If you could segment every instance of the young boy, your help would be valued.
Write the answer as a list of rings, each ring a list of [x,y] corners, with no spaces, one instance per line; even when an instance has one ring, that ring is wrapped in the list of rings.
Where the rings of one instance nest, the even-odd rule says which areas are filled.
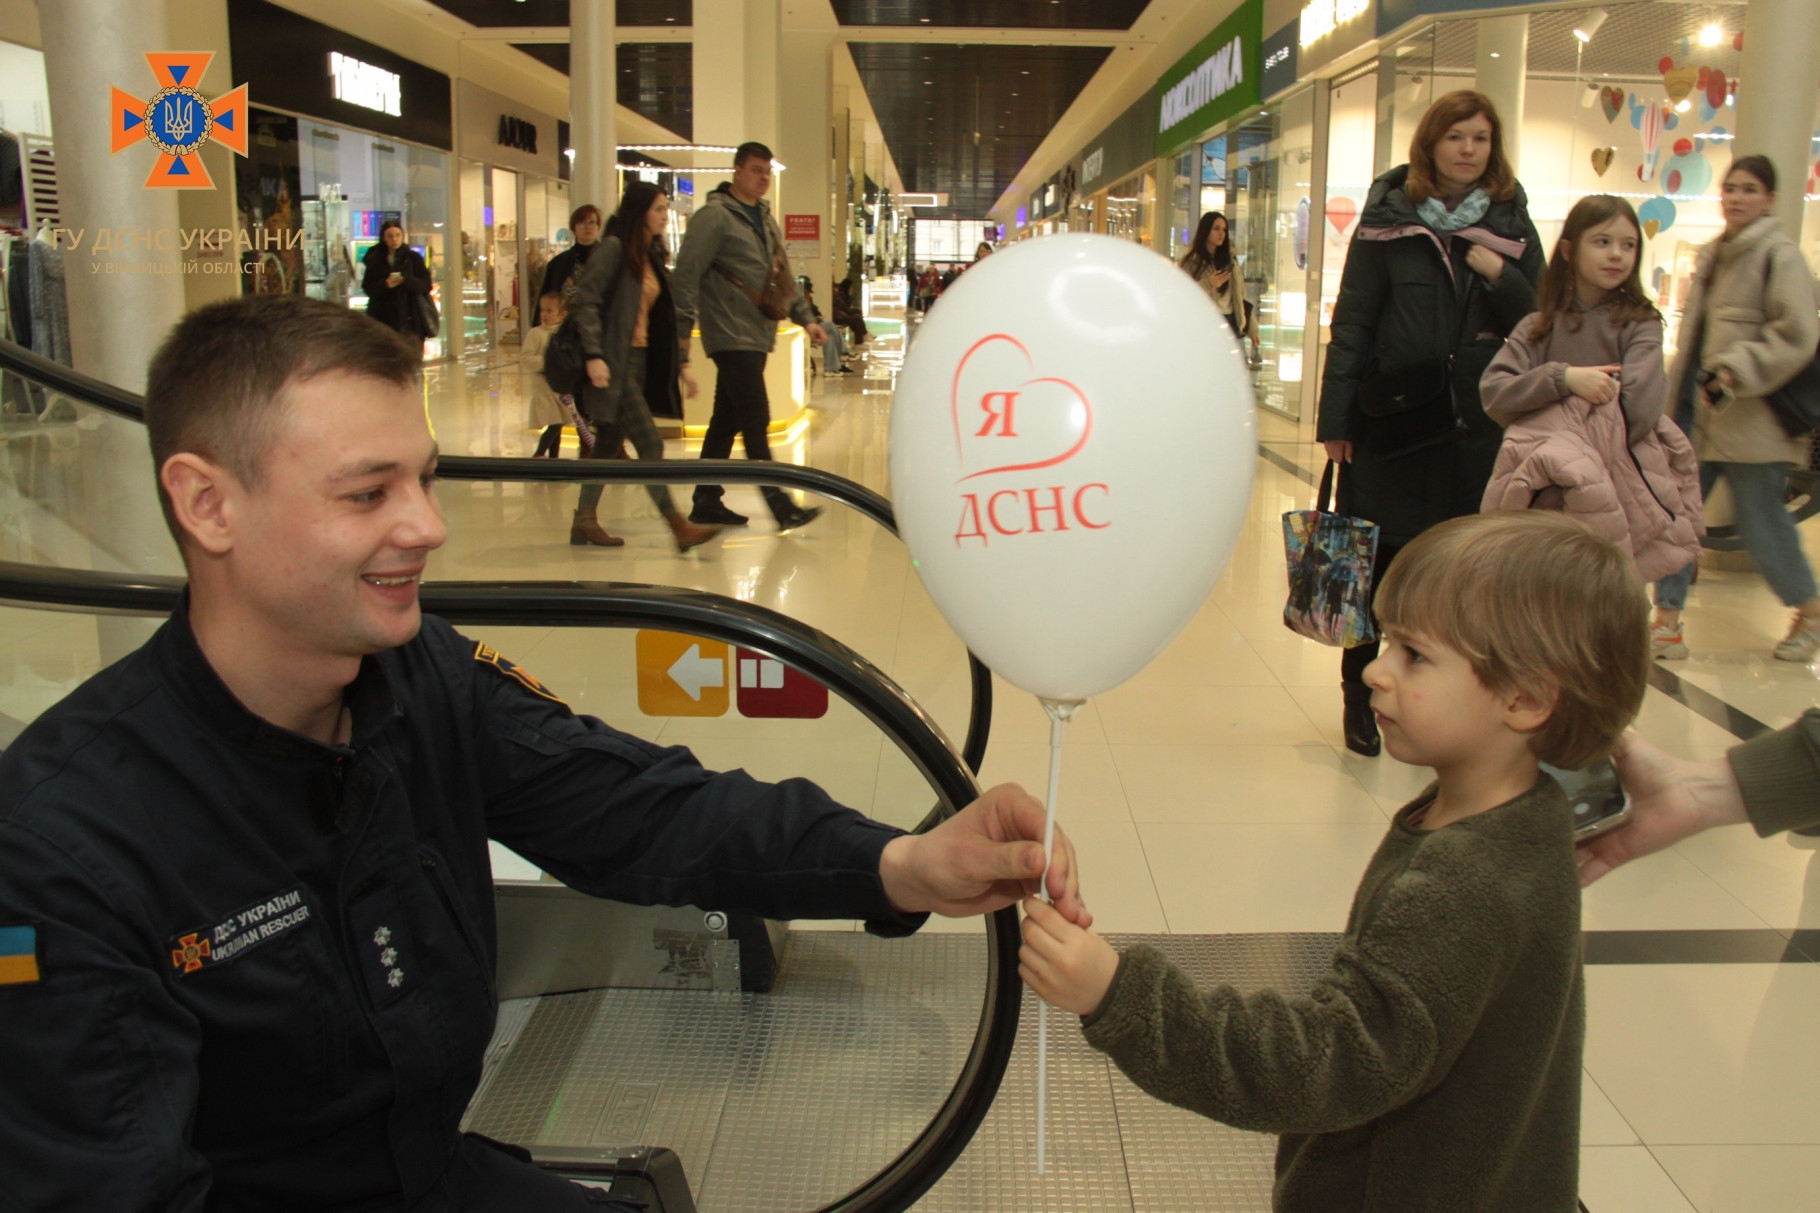
[[[1245,997],[1229,985],[1199,992],[1153,948],[1117,951],[1039,902],[1027,902],[1021,975],[1049,1003],[1084,1016],[1085,1037],[1152,1095],[1238,1127],[1280,1133],[1274,1206],[1279,1213],[1508,1211],[1574,1213],[1584,1015],[1579,893],[1569,805],[1559,785],[1539,773],[1538,760],[1575,770],[1605,758],[1641,705],[1649,666],[1646,598],[1627,557],[1606,538],[1556,512],[1523,511],[1458,518],[1422,534],[1386,572],[1376,603],[1386,649],[1364,674],[1387,747],[1399,761],[1434,768],[1435,783],[1398,814],[1361,881],[1333,967],[1306,996],[1268,991]]]
[[[570,422],[568,413],[542,374],[544,354],[548,344],[567,316],[567,308],[559,289],[544,292],[539,301],[539,326],[526,334],[521,350],[521,368],[528,387],[528,426],[542,431],[533,457],[559,458],[563,427]]]

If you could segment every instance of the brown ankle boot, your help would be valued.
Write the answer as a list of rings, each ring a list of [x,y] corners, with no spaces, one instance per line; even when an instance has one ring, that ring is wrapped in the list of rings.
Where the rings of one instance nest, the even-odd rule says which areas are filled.
[[[664,515],[673,534],[679,553],[685,553],[710,540],[720,533],[724,528],[717,525],[703,525],[690,522],[678,511],[670,511]]]
[[[570,544],[576,546],[592,545],[606,547],[622,547],[625,541],[621,538],[610,535],[598,522],[594,510],[585,511],[577,509],[574,514],[569,539]]]

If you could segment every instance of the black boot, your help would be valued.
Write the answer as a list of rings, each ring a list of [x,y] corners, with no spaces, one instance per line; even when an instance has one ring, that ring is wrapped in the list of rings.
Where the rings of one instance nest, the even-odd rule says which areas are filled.
[[[1343,683],[1344,706],[1343,729],[1346,746],[1350,751],[1369,757],[1379,756],[1381,750],[1381,737],[1370,706],[1371,690],[1367,685]]]

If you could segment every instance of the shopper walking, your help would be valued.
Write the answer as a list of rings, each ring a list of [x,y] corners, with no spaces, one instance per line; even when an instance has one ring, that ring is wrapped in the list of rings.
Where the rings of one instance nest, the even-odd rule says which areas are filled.
[[[699,325],[704,349],[714,361],[718,374],[711,418],[700,455],[704,459],[728,458],[736,434],[742,437],[747,459],[770,460],[767,428],[771,416],[764,376],[767,357],[776,344],[777,322],[787,315],[805,328],[813,345],[822,346],[827,339],[795,287],[782,235],[764,200],[772,181],[772,154],[765,145],[749,141],[735,150],[733,178],[710,193],[691,218],[672,279],[682,359],[687,362],[690,332]],[[749,520],[725,507],[720,485],[698,485],[690,520],[702,524],[743,525]],[[763,493],[781,531],[801,527],[820,514],[820,509],[799,507],[780,488],[765,486]]]
[[[665,266],[668,252],[662,237],[669,223],[668,195],[654,185],[639,181],[628,186],[604,239],[579,277],[574,314],[589,377],[580,404],[596,428],[612,427],[630,441],[641,460],[661,460],[665,451],[647,398],[653,388],[679,416],[678,379],[682,379],[693,397],[697,388],[688,367],[687,330],[680,326]],[[647,485],[650,497],[671,530],[679,552],[686,552],[718,534],[721,526],[694,524],[681,516],[666,485]],[[584,485],[572,525],[570,543],[616,546],[624,543],[603,531],[596,516],[602,485]],[[618,445],[594,457],[616,458],[622,453]]]
[[[1619,543],[1644,581],[1682,570],[1698,557],[1704,525],[1696,458],[1685,436],[1665,415],[1668,393],[1662,355],[1663,318],[1643,290],[1638,265],[1643,235],[1631,204],[1615,195],[1596,195],[1579,200],[1568,213],[1544,278],[1538,310],[1519,323],[1480,381],[1486,414],[1507,430],[1482,509],[1560,508]],[[1654,657],[1686,656],[1666,651],[1655,643]]]
[[[1202,288],[1226,320],[1236,337],[1242,341],[1248,338],[1254,352],[1259,348],[1259,336],[1253,308],[1246,296],[1243,276],[1232,250],[1228,222],[1222,213],[1215,211],[1203,215],[1197,227],[1193,243],[1180,265]]]
[[[382,226],[379,242],[370,248],[363,257],[363,290],[367,297],[367,314],[395,331],[419,343],[429,336],[418,299],[428,300],[433,282],[423,257],[405,243],[405,232],[397,221],[388,220]]]
[[[579,275],[597,248],[604,222],[601,210],[593,204],[583,204],[572,211],[568,225],[575,241],[569,248],[551,258],[546,267],[542,289],[546,291],[554,290],[563,294],[565,303],[573,306]]]
[[[1350,245],[1331,325],[1331,344],[1323,377],[1317,431],[1329,458],[1344,464],[1341,510],[1377,523],[1381,532],[1373,588],[1399,550],[1424,530],[1449,518],[1477,512],[1503,435],[1481,409],[1478,382],[1507,335],[1533,308],[1544,261],[1525,197],[1504,153],[1500,121],[1492,101],[1478,92],[1458,91],[1439,98],[1424,115],[1411,142],[1410,160],[1374,181]],[[1375,756],[1381,744],[1362,673],[1379,652],[1376,642],[1346,650],[1342,658],[1345,739],[1349,750]]]
[[[1820,591],[1784,502],[1789,470],[1808,461],[1808,438],[1792,439],[1763,397],[1783,385],[1814,357],[1819,328],[1814,284],[1803,256],[1772,215],[1778,176],[1770,159],[1754,154],[1735,161],[1723,180],[1721,198],[1724,232],[1698,253],[1694,282],[1680,325],[1677,354],[1668,380],[1676,391],[1677,420],[1691,429],[1707,494],[1722,476],[1730,485],[1737,529],[1773,592],[1795,613],[1788,633],[1772,652],[1777,659],[1805,663],[1820,655]],[[1661,647],[1684,644],[1680,616],[1691,580],[1692,567],[1658,581],[1652,636]]]

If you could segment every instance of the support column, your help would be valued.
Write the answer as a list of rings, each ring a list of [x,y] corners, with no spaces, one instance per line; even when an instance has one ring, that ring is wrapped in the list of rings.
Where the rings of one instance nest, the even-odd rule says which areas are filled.
[[[695,144],[735,147],[750,138],[747,114],[746,0],[695,0],[693,11],[693,135]],[[700,154],[695,159],[697,167],[730,167],[731,155]],[[718,174],[707,174],[697,181],[698,200],[725,178]]]
[[[1736,139],[1732,145],[1734,156],[1764,154],[1774,162],[1779,177],[1775,213],[1791,238],[1800,239],[1807,174],[1815,158],[1812,141],[1815,89],[1820,86],[1820,7],[1811,0],[1754,0],[1744,8],[1744,47],[1737,101]]]
[[[1493,101],[1501,120],[1504,149],[1513,171],[1520,171],[1520,149],[1525,97],[1529,16],[1523,15],[1479,18],[1476,71],[1476,87]]]
[[[617,101],[616,0],[570,0],[571,64],[571,132],[576,155],[572,168],[571,197],[572,204],[592,203],[610,216],[618,204],[617,137],[616,108]]]
[[[113,0],[64,0],[40,6],[39,16],[52,114],[63,226],[85,232],[80,249],[64,251],[71,343],[75,369],[134,392],[143,392],[151,357],[186,309],[178,190],[145,188],[157,152],[141,143],[112,156],[109,81],[145,98],[157,88],[144,55],[172,47],[165,0],[121,4]],[[82,494],[61,504],[60,512],[88,541],[90,563],[106,571],[171,573],[179,567],[175,548],[155,507],[156,482],[144,428],[110,419],[81,439]],[[100,658],[105,665],[136,649],[155,626],[153,621],[103,616],[97,618]],[[97,237],[107,232],[111,251],[96,251]],[[215,181],[217,188],[232,189],[232,179]]]
[[[744,0],[745,16],[744,68],[745,102],[745,133],[740,141],[750,140],[760,142],[776,150],[782,136],[780,75],[779,70],[782,51],[782,35],[780,0]],[[777,157],[789,165],[793,162],[779,152]]]
[[[834,132],[831,111],[833,34],[816,31],[791,31],[783,35],[780,67],[785,86],[776,155],[789,167],[779,180],[778,213],[813,214],[820,218],[822,256],[795,263],[796,272],[809,276],[824,314],[831,314],[835,237],[832,177]]]

